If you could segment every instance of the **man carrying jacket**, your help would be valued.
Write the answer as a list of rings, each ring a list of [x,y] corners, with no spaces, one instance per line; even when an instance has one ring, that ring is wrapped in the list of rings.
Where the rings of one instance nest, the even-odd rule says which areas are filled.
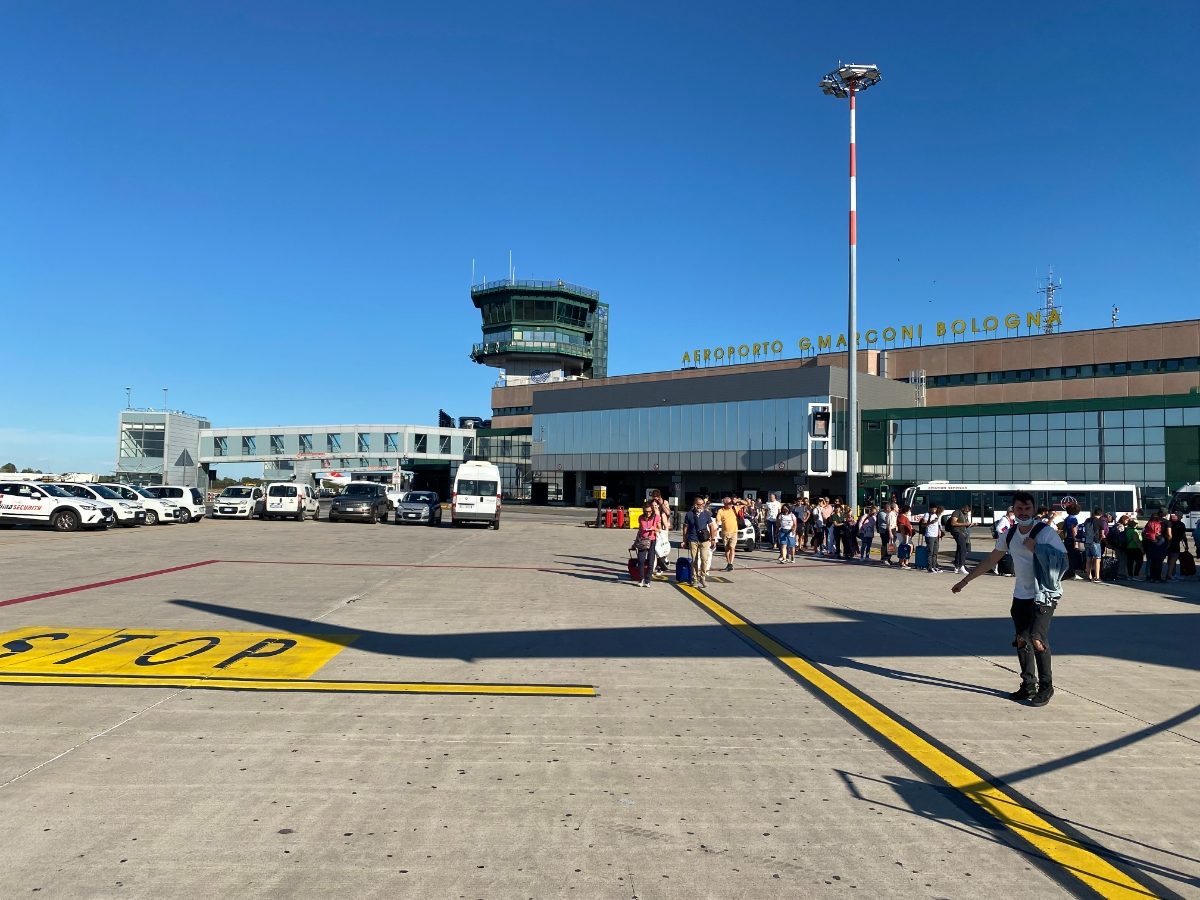
[[[991,553],[950,589],[958,594],[976,578],[996,566],[1006,553],[1011,555],[1015,572],[1014,593],[1010,612],[1015,628],[1014,642],[1021,670],[1022,686],[1010,695],[1010,699],[1037,707],[1045,706],[1054,694],[1048,633],[1060,591],[1056,591],[1058,576],[1066,565],[1066,549],[1055,528],[1038,522],[1035,516],[1035,499],[1029,492],[1015,492],[1013,498],[1014,526],[999,536]],[[1047,551],[1046,557],[1058,562],[1058,570],[1048,573],[1055,584],[1047,585],[1043,551]]]

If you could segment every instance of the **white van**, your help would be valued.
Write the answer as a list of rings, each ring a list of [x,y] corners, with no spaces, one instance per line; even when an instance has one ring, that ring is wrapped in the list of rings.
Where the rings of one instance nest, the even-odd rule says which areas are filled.
[[[314,520],[319,518],[320,505],[315,491],[310,485],[291,483],[272,483],[267,486],[266,501],[263,518],[272,519],[284,517],[293,518],[297,521],[304,521],[309,514]]]
[[[501,482],[499,470],[493,463],[480,461],[467,461],[460,466],[457,472],[451,497],[451,522],[457,527],[466,522],[485,522],[498,530],[500,525],[501,505]]]

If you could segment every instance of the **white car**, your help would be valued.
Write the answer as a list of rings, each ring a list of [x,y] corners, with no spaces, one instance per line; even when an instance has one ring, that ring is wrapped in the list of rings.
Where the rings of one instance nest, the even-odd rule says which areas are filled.
[[[117,520],[111,505],[78,498],[54,484],[26,482],[0,482],[0,524],[31,523],[49,524],[55,531],[70,532],[81,528],[106,528]]]
[[[162,524],[170,524],[180,521],[182,511],[173,501],[161,499],[156,497],[143,488],[137,488],[126,485],[114,483],[105,483],[100,486],[110,489],[123,499],[132,502],[140,502],[145,510],[145,524],[150,526]]]
[[[297,521],[304,521],[310,514],[314,520],[319,518],[320,506],[314,489],[306,484],[284,483],[273,483],[267,486],[266,505],[263,518],[272,519],[284,517],[293,518]]]
[[[151,485],[146,488],[152,495],[159,498],[172,500],[184,513],[178,519],[185,523],[199,521],[207,514],[207,505],[205,497],[198,488],[178,485]]]
[[[140,500],[129,500],[104,485],[87,483],[58,483],[57,486],[78,498],[107,504],[113,507],[118,525],[125,527],[132,527],[146,523],[146,511],[144,505]]]
[[[256,486],[234,485],[225,488],[214,500],[211,515],[213,519],[222,518],[262,518],[265,508],[265,493],[263,488]]]

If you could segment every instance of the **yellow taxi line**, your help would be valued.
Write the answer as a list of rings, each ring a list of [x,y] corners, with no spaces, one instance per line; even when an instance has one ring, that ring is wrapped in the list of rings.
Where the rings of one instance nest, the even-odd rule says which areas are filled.
[[[193,676],[127,676],[90,673],[74,677],[58,674],[0,672],[0,684],[106,687],[162,687],[195,689],[335,693],[379,693],[593,697],[598,695],[595,687],[584,685],[404,682],[344,681],[276,678],[232,678]]]
[[[1052,824],[977,772],[939,748],[772,637],[711,596],[687,585],[675,585],[690,599],[828,698],[850,716],[869,727],[927,770],[994,816],[1001,824],[1104,898],[1156,897],[1155,893]]]

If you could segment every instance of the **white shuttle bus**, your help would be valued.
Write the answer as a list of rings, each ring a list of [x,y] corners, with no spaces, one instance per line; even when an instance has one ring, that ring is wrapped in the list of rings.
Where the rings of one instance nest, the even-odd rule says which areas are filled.
[[[1137,515],[1140,508],[1140,498],[1137,486],[1126,484],[1095,484],[1053,481],[1033,481],[1021,484],[959,483],[944,481],[930,481],[907,488],[902,501],[911,507],[913,516],[924,515],[933,505],[941,505],[946,515],[968,503],[971,507],[973,525],[993,526],[1012,505],[1012,495],[1017,492],[1028,492],[1034,496],[1036,508],[1046,507],[1056,513],[1063,512],[1072,501],[1080,508],[1079,521],[1086,521],[1093,508],[1098,507],[1118,518],[1122,515]]]

